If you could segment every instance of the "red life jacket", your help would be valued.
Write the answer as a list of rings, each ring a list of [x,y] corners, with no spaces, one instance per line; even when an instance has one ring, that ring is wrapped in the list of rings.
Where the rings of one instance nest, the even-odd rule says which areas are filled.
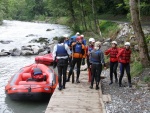
[[[118,60],[117,55],[119,51],[119,49],[117,48],[112,48],[108,49],[106,52],[105,50],[105,55],[108,55],[109,53],[110,57],[110,62],[117,62]]]
[[[111,48],[110,53],[110,61],[113,62],[117,62],[118,61],[117,56],[118,52],[118,48]]]
[[[122,51],[122,55],[121,53],[119,62],[124,63],[129,63],[130,61],[131,54],[131,50],[128,50],[124,48]]]
[[[94,45],[90,45],[86,47],[87,58],[89,58],[88,52],[90,52],[94,49]]]
[[[42,73],[41,69],[39,68],[33,68],[31,71],[31,75],[34,80],[39,81],[43,80],[44,76]]]

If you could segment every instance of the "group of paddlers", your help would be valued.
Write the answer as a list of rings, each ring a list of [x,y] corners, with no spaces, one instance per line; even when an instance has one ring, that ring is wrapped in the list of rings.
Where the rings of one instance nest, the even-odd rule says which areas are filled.
[[[127,75],[128,79],[129,87],[132,87],[131,81],[130,70],[130,58],[131,56],[130,43],[126,41],[123,48],[118,48],[117,45],[117,41],[111,41],[112,47],[107,50],[103,52],[101,49],[102,43],[99,41],[95,41],[95,39],[93,38],[89,38],[88,45],[86,45],[86,41],[84,37],[84,35],[80,35],[78,31],[75,35],[69,38],[69,35],[65,35],[61,38],[58,39],[58,44],[55,45],[53,49],[53,58],[54,62],[57,62],[58,76],[59,85],[58,89],[60,90],[65,89],[65,84],[70,81],[70,78],[73,73],[73,71],[76,65],[76,83],[80,83],[79,79],[80,73],[80,69],[81,65],[85,65],[85,59],[87,59],[88,75],[88,82],[91,82],[90,88],[93,89],[94,80],[95,80],[96,86],[96,90],[99,90],[100,76],[103,68],[106,69],[106,66],[104,58],[104,54],[109,55],[110,59],[110,81],[109,85],[113,84],[113,75],[115,75],[115,82],[118,83],[118,79],[117,72],[118,62],[120,65],[120,72],[119,83],[119,87],[122,87],[122,79],[124,75],[124,70],[126,70]],[[70,68],[67,78],[66,76],[68,65],[68,63]],[[63,83],[62,80],[62,75],[63,77]],[[55,68],[56,64],[54,67]]]

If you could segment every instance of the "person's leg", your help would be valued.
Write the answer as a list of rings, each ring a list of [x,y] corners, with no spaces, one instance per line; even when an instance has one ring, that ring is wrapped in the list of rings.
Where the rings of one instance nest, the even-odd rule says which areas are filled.
[[[88,71],[88,82],[91,82],[91,69],[90,65],[91,65],[89,61],[89,59],[87,59],[87,63]]]
[[[120,69],[121,73],[120,71],[119,84],[120,88],[122,85],[122,79],[124,75],[124,66],[126,66],[122,63],[120,63]]]
[[[112,62],[110,62],[110,81],[109,85],[111,85],[113,82],[113,71],[114,63]]]
[[[118,63],[119,62],[114,62],[113,72],[115,76],[115,82],[118,83],[117,71]]]
[[[71,81],[70,80],[70,76],[72,75],[74,67],[76,63],[76,59],[74,58],[72,61],[71,66],[69,72],[68,77],[66,81],[67,82]]]
[[[57,66],[58,70],[58,76],[59,88],[57,89],[61,90],[62,88],[62,83],[61,85],[62,77],[62,66]]]
[[[65,89],[66,79],[67,66],[68,65],[64,65],[63,68],[63,89]]]
[[[77,59],[77,75],[76,82],[79,83],[80,83],[79,79],[80,71],[81,63],[82,59],[78,58],[80,59]]]
[[[129,87],[132,87],[131,81],[130,68],[130,64],[128,64],[130,63],[126,64],[126,75],[127,73]]]
[[[93,86],[95,77],[96,71],[96,65],[94,64],[91,65],[92,77],[90,89],[91,88],[92,90]]]
[[[102,65],[101,64],[97,64],[96,67],[96,90],[98,90],[99,89],[100,77],[102,69]]]

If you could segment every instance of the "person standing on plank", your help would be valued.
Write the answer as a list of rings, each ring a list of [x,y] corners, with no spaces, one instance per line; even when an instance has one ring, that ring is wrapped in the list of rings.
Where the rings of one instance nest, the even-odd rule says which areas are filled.
[[[58,42],[59,43],[55,45],[53,51],[53,60],[56,60],[57,59],[58,76],[59,87],[58,90],[65,89],[66,79],[67,68],[68,64],[68,59],[70,55],[71,58],[71,52],[67,44],[64,44],[64,38],[59,38]],[[63,85],[62,82],[62,74],[63,76]]]
[[[88,82],[91,82],[91,63],[89,61],[89,56],[91,52],[94,48],[95,39],[93,38],[89,38],[89,44],[86,49],[87,57],[86,55],[87,60],[87,64],[88,72]]]
[[[98,90],[99,89],[100,77],[102,69],[103,64],[105,67],[104,54],[100,49],[101,47],[101,42],[97,41],[96,43],[95,41],[94,49],[91,51],[90,56],[90,62],[92,65],[91,64],[92,75],[92,79],[90,88],[93,89],[93,88],[94,78],[96,82],[96,90]]]
[[[72,51],[72,56],[73,54],[72,59],[71,66],[68,76],[67,82],[71,81],[70,80],[70,76],[72,75],[74,68],[75,64],[77,64],[77,74],[76,83],[80,83],[79,78],[80,73],[81,61],[84,61],[85,63],[84,59],[85,61],[86,53],[86,48],[85,47],[82,43],[82,38],[83,37],[79,36],[76,38],[76,42],[72,43],[72,46],[71,46],[73,50]]]

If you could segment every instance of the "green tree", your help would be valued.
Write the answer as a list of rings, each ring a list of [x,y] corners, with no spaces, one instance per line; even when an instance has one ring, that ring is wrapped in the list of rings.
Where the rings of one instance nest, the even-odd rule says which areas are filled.
[[[148,52],[148,50],[144,34],[142,29],[140,20],[139,16],[138,1],[139,0],[130,0],[130,10],[132,22],[133,30],[134,28],[135,35],[138,40],[139,44],[139,54],[141,62],[141,64],[144,66],[142,67],[146,67],[150,66],[150,60]]]

